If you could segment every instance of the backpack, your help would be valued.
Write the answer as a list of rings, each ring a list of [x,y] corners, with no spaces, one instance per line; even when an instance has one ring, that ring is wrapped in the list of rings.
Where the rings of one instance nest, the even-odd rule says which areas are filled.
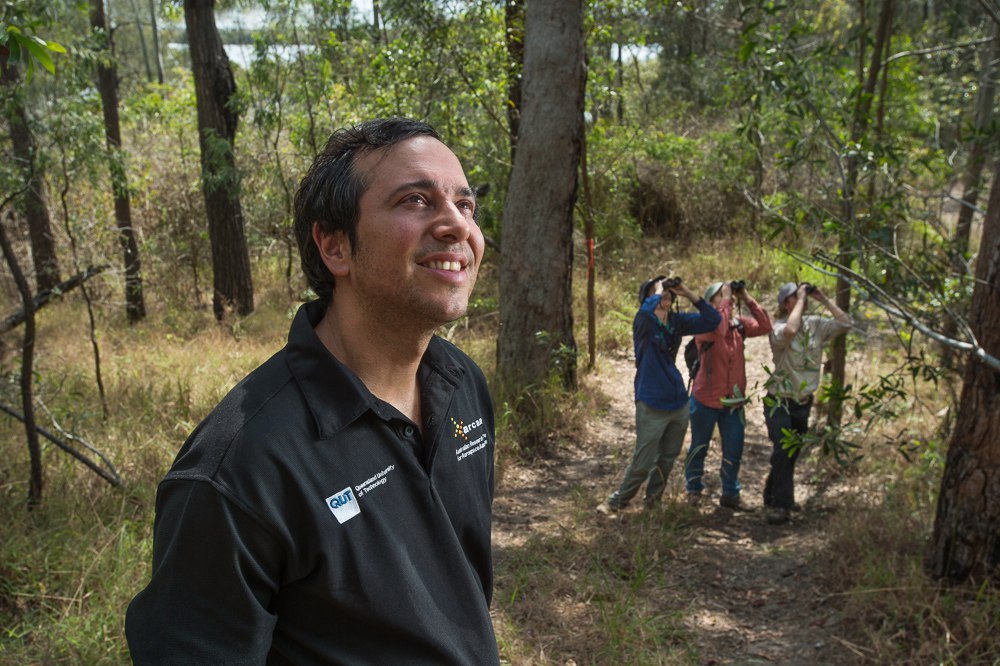
[[[688,370],[689,382],[689,389],[700,369],[701,363],[698,345],[695,338],[692,336],[685,346],[684,351],[684,358],[686,366]],[[707,352],[712,346],[715,343],[710,341],[702,344],[702,351]]]

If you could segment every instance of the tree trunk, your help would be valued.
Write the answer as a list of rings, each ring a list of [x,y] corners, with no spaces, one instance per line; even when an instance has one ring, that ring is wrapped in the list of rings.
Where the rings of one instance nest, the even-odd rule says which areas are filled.
[[[519,132],[522,101],[522,81],[524,62],[525,0],[505,0],[505,33],[508,58],[507,62],[508,74],[508,98],[507,109],[510,137],[510,160],[514,163],[517,141]]]
[[[104,0],[91,0],[90,22],[95,34],[104,36],[102,52],[97,64],[98,84],[102,102],[106,140],[119,241],[123,254],[126,312],[128,323],[133,324],[144,319],[145,314],[140,255],[132,221],[127,174],[122,151],[118,102],[118,90],[116,70],[113,60],[113,46],[104,11]]]
[[[972,224],[980,192],[980,188],[987,159],[987,147],[992,137],[991,130],[996,83],[997,62],[1000,57],[1000,23],[994,27],[993,43],[980,52],[980,62],[981,66],[978,93],[976,97],[972,135],[968,143],[968,154],[961,180],[963,189],[960,207],[952,240],[951,257],[951,271],[958,279],[970,273],[968,266]],[[964,361],[949,347],[942,347],[942,362],[949,367],[955,367]],[[950,338],[958,336],[959,324],[955,317],[947,317],[943,324],[943,334]]]
[[[855,107],[851,131],[851,145],[859,144],[871,125],[871,108],[879,78],[882,73],[882,59],[885,46],[891,35],[895,0],[883,0],[869,67],[866,77],[860,66],[858,74],[861,85]],[[845,180],[841,205],[842,224],[848,228],[840,237],[837,260],[839,265],[850,266],[854,260],[855,249],[851,239],[857,217],[858,158],[850,156],[846,159]],[[835,429],[841,425],[843,408],[839,391],[846,385],[846,336],[839,336],[831,343],[830,362],[831,382],[834,392],[829,404],[828,424]],[[837,280],[835,300],[838,307],[845,312],[850,312],[851,298],[850,284],[841,275]],[[865,40],[863,36],[858,40],[863,54]],[[862,17],[865,10],[862,3]]]
[[[954,582],[969,582],[976,584],[987,580],[1000,581],[1000,374],[971,355],[967,363],[954,433],[950,442],[940,490],[933,534],[928,552],[927,567],[932,576]],[[991,355],[1000,355],[1000,252],[1000,167],[994,177],[978,256],[970,322],[971,330],[984,350]]]
[[[30,468],[28,488],[28,508],[35,508],[41,504],[44,482],[43,471],[38,433],[35,423],[33,401],[33,367],[35,334],[36,330],[34,305],[29,285],[19,265],[14,251],[1,222],[0,224],[0,248],[6,260],[21,297],[25,314],[25,325],[22,348],[20,382],[23,416],[30,462]]]
[[[503,249],[500,273],[500,333],[498,341],[498,373],[501,390],[511,396],[539,392],[554,375],[566,388],[576,387],[576,346],[573,336],[572,295],[573,217],[582,139],[585,77],[583,67],[583,9],[581,1],[533,0],[528,4],[525,25],[522,122],[502,221]],[[539,425],[538,400],[520,400],[522,423]]]
[[[165,80],[162,54],[157,16],[156,0],[149,0],[149,5],[151,28],[153,42],[154,54],[157,72],[157,82],[162,85]]]
[[[969,147],[969,153],[962,179],[963,188],[962,201],[954,234],[954,246],[953,269],[956,274],[966,274],[966,257],[969,247],[973,219],[986,159],[986,149],[990,139],[989,129],[992,123],[994,100],[996,88],[995,74],[1000,56],[1000,23],[994,27],[993,43],[980,54],[981,71],[979,92],[977,96],[973,132]]]
[[[207,216],[213,268],[213,312],[218,320],[222,320],[230,309],[241,315],[253,312],[253,289],[233,147],[238,121],[235,98],[236,88],[234,77],[218,33],[214,17],[214,0],[184,0],[184,10],[196,93],[202,172],[202,184]]]
[[[21,170],[27,187],[21,206],[27,221],[37,291],[50,289],[60,282],[60,271],[49,213],[45,198],[45,182],[36,160],[36,143],[28,122],[28,117],[19,83],[19,76],[16,66],[9,64],[4,56],[0,60],[0,79],[9,91],[6,113],[14,159]]]

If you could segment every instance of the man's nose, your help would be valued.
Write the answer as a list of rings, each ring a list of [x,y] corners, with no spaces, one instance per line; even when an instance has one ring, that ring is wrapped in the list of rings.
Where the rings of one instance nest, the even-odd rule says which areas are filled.
[[[461,209],[453,202],[448,202],[442,207],[441,212],[435,221],[434,234],[435,238],[456,242],[463,242],[470,236],[472,223],[471,214]]]

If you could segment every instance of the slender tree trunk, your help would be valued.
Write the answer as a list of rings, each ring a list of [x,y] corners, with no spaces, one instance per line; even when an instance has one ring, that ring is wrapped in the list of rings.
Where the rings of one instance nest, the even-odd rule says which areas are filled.
[[[517,142],[519,133],[522,102],[522,81],[524,62],[525,0],[505,0],[505,35],[507,51],[508,97],[507,109],[510,137],[510,160],[514,164]]]
[[[895,0],[883,0],[867,76],[859,69],[859,80],[863,81],[856,104],[851,133],[851,142],[853,146],[861,142],[871,124],[871,111],[876,89],[882,70],[882,53],[891,34]],[[857,214],[857,191],[859,172],[858,159],[852,155],[846,158],[845,182],[841,205],[842,223],[848,227],[848,232],[840,236],[837,261],[841,265],[850,266],[854,258],[854,245],[849,236],[856,226]],[[846,385],[846,367],[847,345],[846,336],[838,336],[831,344],[830,363],[832,384],[835,390],[834,395]],[[837,306],[845,312],[850,312],[851,299],[850,284],[842,277],[838,277],[835,298]],[[842,400],[835,396],[829,403],[828,422],[833,428],[840,428],[843,410]],[[860,39],[863,48],[864,40],[863,35]]]
[[[250,264],[239,192],[239,183],[233,149],[238,121],[235,99],[236,84],[216,26],[214,15],[214,0],[184,0],[184,9],[196,92],[202,171],[202,185],[207,215],[213,267],[213,312],[218,320],[222,320],[230,308],[240,315],[247,315],[254,310]]]
[[[583,1],[531,0],[526,9],[522,122],[503,217],[503,250],[500,274],[500,328],[497,371],[502,392],[507,392],[529,431],[522,434],[527,449],[541,443],[539,427],[543,427],[541,391],[553,377],[569,388],[576,387],[576,352],[572,312],[573,216],[582,143],[585,76],[583,66]]]
[[[120,122],[118,106],[118,85],[115,65],[113,60],[114,50],[104,11],[104,0],[91,0],[90,22],[95,33],[104,36],[102,52],[97,65],[98,85],[102,102],[105,132],[119,241],[123,254],[126,312],[128,323],[133,324],[145,319],[145,312],[140,255],[132,220],[128,180],[121,143]]]
[[[23,174],[27,189],[20,203],[27,221],[32,257],[35,273],[36,290],[41,291],[52,288],[60,282],[60,270],[50,218],[45,196],[45,182],[36,160],[36,143],[29,124],[28,117],[19,83],[19,76],[16,66],[8,64],[6,57],[0,57],[0,79],[9,92],[6,112],[14,159]]]
[[[954,582],[980,583],[987,580],[1000,581],[1000,375],[977,358],[970,356],[967,363],[954,433],[950,442],[940,490],[933,535],[928,549],[927,568],[932,576]],[[983,349],[992,356],[1000,355],[1000,253],[1000,167],[993,180],[976,267],[976,284],[973,294],[970,327]]]
[[[22,405],[30,463],[28,490],[28,508],[34,508],[41,504],[44,482],[40,445],[34,415],[32,380],[33,374],[33,356],[35,336],[35,315],[34,302],[29,285],[19,265],[3,224],[0,222],[0,248],[8,264],[22,300],[25,316],[25,325],[22,349],[20,382]]]
[[[109,415],[109,409],[103,379],[100,351],[100,347],[98,341],[96,319],[94,312],[93,301],[85,280],[81,280],[80,287],[87,309],[89,325],[89,336],[94,357],[95,379],[102,407],[102,414],[106,420]],[[80,266],[78,248],[70,217],[68,199],[71,180],[68,165],[67,151],[65,144],[60,144],[62,180],[63,182],[59,194],[65,232],[69,241],[75,270],[79,273]]]
[[[992,122],[996,83],[997,62],[1000,61],[1000,23],[994,26],[993,42],[980,55],[981,69],[980,84],[976,102],[973,135],[969,143],[969,153],[962,179],[963,193],[954,235],[954,242],[952,267],[955,274],[962,275],[966,273],[966,255],[968,251],[971,235],[972,222],[979,195],[983,171],[986,161],[986,149],[990,139],[989,130]]]
[[[580,167],[583,186],[584,200],[584,232],[587,251],[587,294],[586,303],[587,311],[588,371],[593,370],[596,364],[596,310],[595,289],[596,275],[595,248],[596,244],[595,237],[594,210],[588,164],[587,127],[581,133],[581,162]]]
[[[135,0],[130,0],[131,9],[138,37],[147,79],[147,81],[153,81],[153,74],[147,45],[142,23],[140,19],[138,7]],[[94,4],[97,0],[91,0],[92,12]],[[108,41],[110,41],[110,32],[108,32]]]
[[[156,0],[149,0],[150,23],[153,41],[154,55],[156,66],[158,83],[162,85],[165,80],[162,53],[158,26]]]

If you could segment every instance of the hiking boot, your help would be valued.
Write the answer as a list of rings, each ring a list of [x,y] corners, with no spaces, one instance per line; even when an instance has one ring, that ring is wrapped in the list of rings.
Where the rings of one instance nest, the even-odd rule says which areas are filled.
[[[790,513],[788,509],[772,507],[768,509],[766,516],[766,520],[768,524],[777,525],[788,523],[790,517]]]
[[[747,505],[742,502],[741,496],[737,495],[722,495],[719,500],[719,504],[721,507],[730,509],[736,511],[752,512],[753,508]]]
[[[688,505],[697,507],[700,504],[702,495],[701,496],[701,492],[689,492],[691,491],[685,493],[685,500]]]
[[[608,515],[617,514],[620,510],[619,506],[610,504],[608,501],[604,501],[597,506],[596,509],[597,512],[604,515]]]

